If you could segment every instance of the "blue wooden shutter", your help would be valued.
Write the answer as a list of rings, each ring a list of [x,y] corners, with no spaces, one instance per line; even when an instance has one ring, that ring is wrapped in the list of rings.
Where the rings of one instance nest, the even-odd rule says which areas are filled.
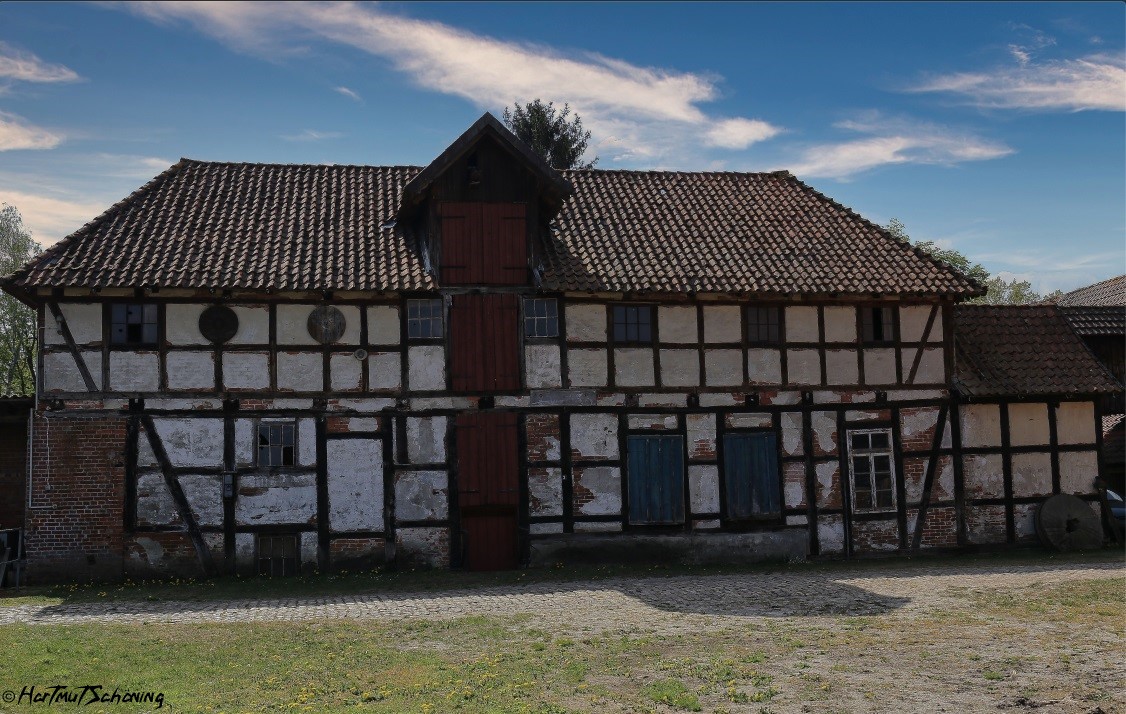
[[[775,432],[732,433],[724,435],[723,448],[725,485],[727,506],[727,518],[735,520],[775,515],[781,512],[780,481],[777,454],[777,437]]]
[[[684,459],[682,436],[629,436],[627,440],[628,463],[629,521],[635,524],[682,524],[685,518],[683,465]]]

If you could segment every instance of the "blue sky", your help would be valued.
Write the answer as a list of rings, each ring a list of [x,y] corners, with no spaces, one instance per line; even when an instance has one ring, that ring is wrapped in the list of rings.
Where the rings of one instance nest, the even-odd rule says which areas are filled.
[[[457,4],[65,3],[0,3],[0,200],[19,207],[37,240],[51,244],[180,158],[296,163],[427,164],[485,109],[498,114],[516,99],[570,102],[591,130],[600,168],[760,171],[783,168],[876,222],[900,218],[912,236],[957,249],[999,274],[1030,279],[1038,290],[1070,289],[1126,271],[1126,6],[1120,3]]]

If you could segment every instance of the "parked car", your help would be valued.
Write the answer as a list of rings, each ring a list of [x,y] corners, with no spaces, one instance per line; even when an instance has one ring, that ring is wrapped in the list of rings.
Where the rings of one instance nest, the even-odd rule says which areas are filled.
[[[1126,525],[1126,503],[1121,495],[1114,491],[1107,489],[1106,495],[1113,516],[1120,526]]]

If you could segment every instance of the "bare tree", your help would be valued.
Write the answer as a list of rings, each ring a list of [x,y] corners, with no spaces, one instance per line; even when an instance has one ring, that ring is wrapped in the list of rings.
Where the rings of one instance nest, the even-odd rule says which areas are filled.
[[[29,395],[34,393],[37,340],[35,312],[7,293],[0,293],[0,393],[6,394]],[[5,204],[0,210],[0,276],[8,276],[42,251],[24,226],[21,215],[15,207]]]

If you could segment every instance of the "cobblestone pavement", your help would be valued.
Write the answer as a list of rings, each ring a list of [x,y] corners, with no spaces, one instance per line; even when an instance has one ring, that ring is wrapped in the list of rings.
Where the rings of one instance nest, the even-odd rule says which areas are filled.
[[[1002,589],[1054,585],[1078,580],[1106,577],[1126,572],[1121,563],[1091,563],[913,567],[880,569],[854,575],[843,569],[802,571],[800,566],[778,571],[690,576],[618,578],[427,592],[408,592],[281,599],[89,603],[46,606],[0,607],[0,623],[65,624],[96,622],[135,623],[261,622],[330,619],[448,619],[476,615],[506,616],[529,615],[528,626],[578,633],[613,631],[672,633],[719,629],[751,619],[777,617],[819,617],[895,613],[908,616],[942,607],[965,607],[949,588]]]

